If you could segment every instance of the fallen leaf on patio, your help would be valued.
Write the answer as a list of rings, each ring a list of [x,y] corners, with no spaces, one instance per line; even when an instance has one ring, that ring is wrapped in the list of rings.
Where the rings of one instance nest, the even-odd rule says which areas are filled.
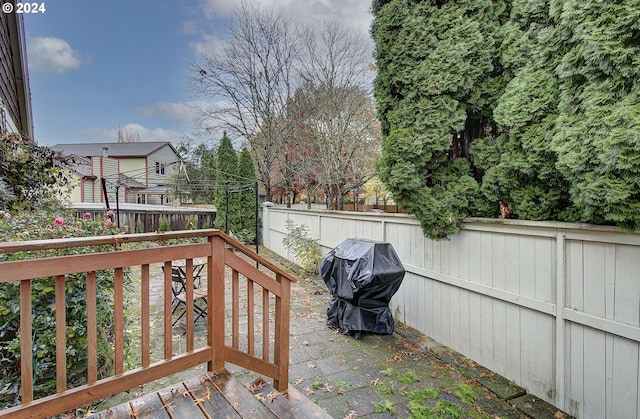
[[[354,410],[353,410],[349,412],[349,414],[343,419],[355,419],[357,416],[357,412]]]

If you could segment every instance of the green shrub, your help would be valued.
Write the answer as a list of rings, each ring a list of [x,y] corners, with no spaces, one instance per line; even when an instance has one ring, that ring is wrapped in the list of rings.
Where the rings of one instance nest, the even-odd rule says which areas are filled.
[[[168,219],[166,218],[162,218],[159,224],[158,231],[161,232],[167,232],[171,231],[170,223]]]
[[[189,216],[189,217],[186,224],[186,229],[189,230],[194,230],[198,228],[197,225],[198,225],[197,220],[194,216]]]
[[[304,270],[313,273],[317,273],[317,264],[321,257],[319,244],[316,240],[309,237],[308,226],[304,224],[296,226],[292,220],[288,219],[285,224],[288,233],[283,240],[283,244],[287,250],[291,252]]]

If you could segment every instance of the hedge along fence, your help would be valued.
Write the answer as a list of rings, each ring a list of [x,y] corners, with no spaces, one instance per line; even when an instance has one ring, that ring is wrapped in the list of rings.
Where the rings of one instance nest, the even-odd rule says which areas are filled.
[[[433,241],[425,238],[417,220],[413,216],[390,214],[372,214],[267,208],[264,214],[264,244],[284,257],[290,257],[282,243],[287,218],[308,226],[311,237],[318,239],[323,254],[347,238],[359,238],[389,242],[394,246],[407,271],[404,282],[390,304],[395,318],[526,388],[530,393],[579,418],[640,418],[640,234],[625,233],[614,227],[552,222],[531,222],[519,220],[467,219],[463,230],[444,241]]]
[[[212,208],[182,207],[165,206],[121,204],[119,210],[120,226],[128,226],[128,233],[134,233],[138,232],[143,233],[158,231],[163,220],[167,220],[172,231],[187,230],[195,228],[199,229],[208,228],[213,228],[216,215],[216,210]],[[107,210],[104,204],[95,204],[83,203],[72,205],[80,218],[85,213],[90,213],[94,219],[103,218]],[[115,213],[117,208],[110,208]],[[136,231],[138,226],[141,231]]]

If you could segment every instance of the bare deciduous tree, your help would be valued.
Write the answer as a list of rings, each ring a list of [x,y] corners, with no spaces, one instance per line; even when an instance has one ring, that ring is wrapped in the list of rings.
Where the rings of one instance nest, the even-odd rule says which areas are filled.
[[[370,76],[367,40],[339,22],[329,20],[317,34],[309,30],[304,37],[304,58],[301,62],[308,110],[305,119],[306,149],[310,151],[305,156],[309,165],[301,172],[315,176],[316,184],[324,185],[333,202],[333,209],[341,209],[346,194],[362,186],[373,174],[374,168],[373,161],[379,153],[380,137],[374,110],[373,97],[366,89]]]
[[[197,108],[197,122],[200,128],[226,129],[230,134],[246,140],[256,162],[260,178],[266,189],[267,199],[271,200],[271,188],[277,185],[288,192],[296,189],[294,185],[304,185],[309,193],[321,186],[336,193],[336,207],[341,207],[345,194],[365,183],[373,171],[373,161],[379,147],[379,138],[372,97],[367,88],[370,84],[368,40],[338,22],[328,22],[319,29],[297,27],[279,11],[260,7],[247,1],[241,1],[228,23],[228,34],[215,49],[199,53],[189,64],[191,89],[198,98],[209,98],[210,102]]]
[[[294,86],[294,67],[297,61],[298,47],[294,24],[276,9],[267,9],[243,0],[228,21],[228,33],[218,48],[200,53],[189,62],[190,86],[194,94],[201,98],[210,98],[209,104],[199,106],[196,110],[196,123],[202,128],[227,129],[231,135],[241,137],[247,141],[257,165],[261,180],[266,188],[267,199],[271,199],[273,165],[284,145],[288,127],[283,125],[288,119],[282,117]]]

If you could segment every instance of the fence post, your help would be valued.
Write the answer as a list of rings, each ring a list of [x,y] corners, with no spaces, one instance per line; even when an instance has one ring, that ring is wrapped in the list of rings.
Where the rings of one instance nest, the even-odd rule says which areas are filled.
[[[561,409],[566,410],[564,398],[565,384],[565,324],[563,314],[565,303],[566,269],[566,254],[565,243],[566,231],[563,229],[556,229],[556,280],[555,325],[555,405]]]

